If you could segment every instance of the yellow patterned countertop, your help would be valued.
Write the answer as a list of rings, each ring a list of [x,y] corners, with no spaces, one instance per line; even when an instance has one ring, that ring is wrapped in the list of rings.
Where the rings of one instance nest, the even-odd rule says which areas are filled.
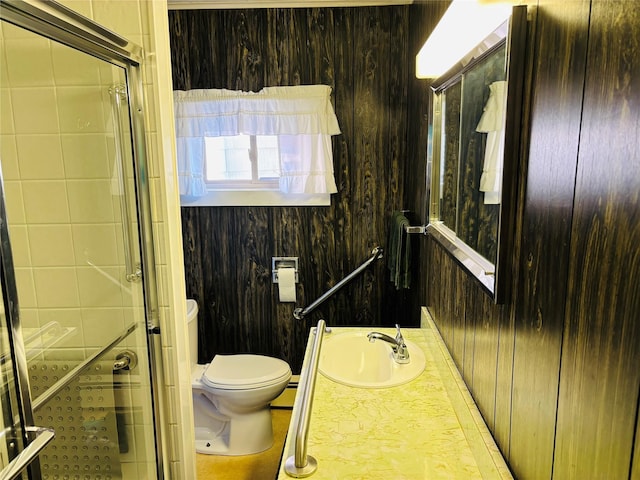
[[[419,377],[407,384],[383,389],[366,389],[347,386],[331,381],[318,372],[309,431],[307,452],[317,460],[319,469],[309,478],[315,480],[360,480],[509,479],[513,478],[465,385],[427,311],[422,309],[422,328],[403,329],[404,338],[419,345],[426,355],[426,369]],[[284,471],[284,461],[294,454],[294,436],[295,422],[292,420],[285,445],[278,480],[291,479]],[[328,335],[351,331],[371,331],[371,328],[345,328],[335,328]],[[295,401],[292,419],[297,417],[302,396],[299,391]],[[312,339],[307,344],[303,373],[306,370]],[[393,336],[394,329],[375,329]]]

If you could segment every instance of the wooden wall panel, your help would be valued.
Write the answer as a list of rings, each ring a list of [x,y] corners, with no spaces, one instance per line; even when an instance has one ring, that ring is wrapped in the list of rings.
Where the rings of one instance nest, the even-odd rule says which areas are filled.
[[[358,167],[349,160],[353,154],[353,146],[355,142],[354,109],[353,99],[354,77],[356,73],[354,69],[354,48],[352,40],[354,34],[353,27],[354,9],[333,9],[335,37],[334,48],[334,77],[336,84],[342,86],[334,91],[334,105],[337,116],[340,120],[341,135],[334,137],[333,141],[334,155],[334,171],[337,187],[340,194],[333,199],[335,220],[334,226],[335,238],[334,248],[336,251],[334,264],[328,265],[329,275],[335,281],[339,281],[342,272],[348,272],[358,260],[350,258],[351,246],[351,232],[353,223],[351,213],[352,181],[350,172]],[[351,317],[351,304],[349,296],[350,290],[343,290],[335,295],[332,301],[336,311],[348,313],[345,318]]]
[[[354,10],[354,32],[358,32],[353,39],[354,51],[354,72],[359,72],[354,78],[353,100],[354,108],[354,129],[357,133],[354,139],[352,160],[358,163],[350,170],[352,187],[351,212],[352,218],[365,220],[354,222],[350,234],[353,251],[370,251],[372,246],[371,242],[381,242],[380,233],[380,224],[389,212],[379,211],[371,195],[380,195],[383,204],[387,204],[386,191],[387,172],[384,167],[384,156],[388,154],[385,148],[385,125],[387,120],[382,113],[388,111],[388,91],[389,71],[382,63],[388,56],[390,19],[379,9],[366,7]],[[374,288],[370,272],[365,272],[362,281],[353,286],[352,292],[369,307]],[[371,323],[371,309],[365,308],[357,312],[354,323],[358,325],[366,325]],[[381,181],[381,189],[376,191],[371,188],[372,183]]]
[[[568,274],[570,228],[573,208],[574,178],[577,162],[589,16],[589,0],[558,3],[544,2],[537,8],[534,43],[535,81],[532,94],[529,158],[524,206],[524,217],[521,236],[522,246],[518,261],[521,274],[515,306],[515,346],[510,447],[511,467],[517,476],[525,475],[534,478],[549,478],[552,470],[558,384],[560,372],[560,357]]]
[[[322,317],[331,325],[416,325],[417,316],[407,316],[406,292],[397,292],[389,281],[384,261],[378,262],[302,322],[292,319],[294,305],[278,303],[276,286],[271,283],[271,256],[299,256],[300,265],[297,306],[306,306],[367,259],[375,245],[387,246],[387,224],[393,209],[402,208],[404,196],[404,167],[407,141],[408,6],[395,7],[170,11],[171,48],[174,65],[174,89],[224,88],[256,91],[265,86],[321,83],[329,85],[342,133],[333,138],[335,170],[339,193],[332,196],[332,207],[182,208],[187,294],[201,304],[199,358],[205,362],[216,353],[251,352],[272,355],[288,360],[296,372],[300,367],[309,327]]]
[[[639,478],[638,435],[640,336],[640,273],[638,249],[640,222],[640,152],[638,148],[640,88],[638,29],[639,14],[632,1],[580,0],[561,2],[543,0],[531,3],[527,50],[530,96],[524,101],[522,158],[529,166],[523,169],[517,194],[521,201],[518,215],[511,295],[503,306],[493,305],[473,281],[460,279],[461,269],[434,240],[424,239],[422,259],[425,301],[492,432],[518,479]],[[409,151],[428,166],[410,140]]]
[[[475,310],[477,303],[470,290],[461,287],[461,292],[465,297],[463,301],[464,309],[464,358],[462,366],[462,375],[467,385],[474,385],[474,364],[476,360],[475,353],[476,341],[480,342],[477,333],[478,327],[476,324],[478,318]]]
[[[515,328],[513,314],[511,307],[507,305],[496,306],[484,299],[482,316],[483,320],[489,319],[489,324],[485,335],[493,339],[497,334],[497,352],[495,380],[494,416],[492,433],[504,457],[509,461],[511,457],[510,448],[511,430],[513,366],[515,343]],[[485,401],[490,402],[489,392],[487,390],[483,397]],[[485,370],[479,367],[478,371]]]
[[[498,338],[502,307],[496,307],[491,300],[464,272],[449,255],[444,254],[439,244],[434,240],[427,238],[427,249],[429,270],[433,274],[428,278],[429,309],[460,371],[488,425],[493,428],[495,415],[498,345]],[[456,293],[443,295],[443,291]],[[510,395],[510,380],[509,389],[505,393]]]
[[[592,5],[587,69],[571,241],[570,279],[562,354],[554,478],[595,478],[628,479],[633,449],[640,382],[638,363],[640,356],[640,248],[640,116],[640,11],[628,2],[594,1]]]
[[[499,423],[498,410],[499,402],[508,403],[510,393],[508,389],[500,389],[499,381],[504,382],[504,378],[499,377],[498,354],[504,346],[500,342],[501,326],[505,323],[504,308],[495,306],[491,300],[483,291],[472,287],[468,289],[468,294],[472,300],[471,304],[475,307],[470,311],[474,317],[470,322],[474,329],[472,332],[474,340],[473,345],[473,366],[472,383],[468,384],[474,393],[474,398],[489,428],[494,431]]]

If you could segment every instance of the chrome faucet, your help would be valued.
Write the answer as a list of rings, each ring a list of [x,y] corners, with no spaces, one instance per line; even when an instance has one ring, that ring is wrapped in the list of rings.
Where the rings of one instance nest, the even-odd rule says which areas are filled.
[[[400,364],[406,364],[410,363],[410,359],[408,350],[398,324],[395,324],[397,331],[395,338],[379,332],[371,332],[366,336],[372,344],[376,340],[381,340],[390,344],[393,354],[393,359]]]

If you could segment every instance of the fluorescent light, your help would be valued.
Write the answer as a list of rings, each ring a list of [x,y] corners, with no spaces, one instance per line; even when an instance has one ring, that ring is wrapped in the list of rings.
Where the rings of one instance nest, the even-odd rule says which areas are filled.
[[[445,73],[508,19],[512,11],[513,1],[488,2],[487,0],[453,0],[451,4],[416,57],[416,78],[437,78]]]

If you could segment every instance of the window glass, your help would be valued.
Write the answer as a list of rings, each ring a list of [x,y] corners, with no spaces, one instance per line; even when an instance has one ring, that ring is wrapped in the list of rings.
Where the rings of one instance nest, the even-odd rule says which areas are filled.
[[[279,178],[280,174],[278,140],[278,136],[239,135],[235,136],[213,137],[205,137],[205,182],[209,183],[209,188],[215,189],[217,185],[223,188],[225,183],[231,182],[235,185],[241,185],[246,182],[249,186],[264,182],[271,187],[271,183]]]
[[[268,136],[256,136],[257,153],[258,161],[258,171],[259,179],[271,179],[280,177],[279,155],[278,136],[274,135],[270,135]]]
[[[246,135],[236,135],[238,136],[214,137],[205,137],[205,155],[206,161],[205,170],[206,174],[205,181],[246,180],[252,180],[252,167],[249,154],[250,148],[250,136]]]

